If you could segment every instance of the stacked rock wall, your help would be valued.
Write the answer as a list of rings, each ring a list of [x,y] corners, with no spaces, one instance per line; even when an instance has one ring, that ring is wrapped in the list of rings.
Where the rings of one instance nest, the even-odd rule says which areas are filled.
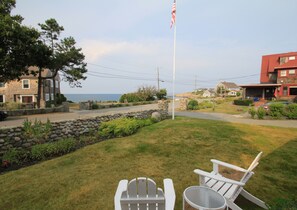
[[[12,128],[0,129],[0,159],[5,152],[13,148],[20,149],[30,149],[33,145],[48,142],[57,141],[64,138],[73,137],[75,138],[89,133],[92,131],[96,132],[101,122],[105,122],[122,117],[131,117],[139,119],[145,119],[151,117],[153,112],[159,112],[162,119],[166,119],[168,115],[168,111],[164,110],[146,110],[148,111],[135,112],[119,114],[100,116],[94,118],[82,119],[71,120],[51,123],[52,127],[51,131],[47,135],[42,138],[30,137],[26,136],[23,127],[18,127]]]

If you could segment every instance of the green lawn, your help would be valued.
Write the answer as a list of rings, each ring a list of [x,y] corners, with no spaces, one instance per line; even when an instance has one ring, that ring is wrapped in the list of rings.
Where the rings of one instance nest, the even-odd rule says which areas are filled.
[[[152,177],[162,189],[162,179],[168,177],[173,179],[176,195],[176,210],[182,209],[182,193],[185,188],[198,183],[198,177],[192,172],[196,168],[211,170],[212,166],[210,162],[211,158],[223,160],[243,167],[247,167],[259,151],[263,151],[264,155],[255,173],[247,185],[246,189],[271,205],[278,199],[296,199],[297,185],[297,129],[282,128],[235,124],[218,121],[213,121],[185,118],[178,118],[174,120],[168,120],[143,128],[136,134],[129,137],[113,139],[86,147],[70,154],[15,171],[0,175],[0,209],[90,209],[113,210],[113,199],[119,180],[143,176]],[[255,209],[253,206],[241,199],[240,204],[245,209]]]
[[[235,114],[241,114],[247,112],[249,108],[249,106],[245,106],[235,105],[233,104],[233,100],[231,101],[229,99],[224,102],[219,104],[215,104],[215,109],[211,108],[201,109],[197,111],[202,112],[211,112],[218,113]]]

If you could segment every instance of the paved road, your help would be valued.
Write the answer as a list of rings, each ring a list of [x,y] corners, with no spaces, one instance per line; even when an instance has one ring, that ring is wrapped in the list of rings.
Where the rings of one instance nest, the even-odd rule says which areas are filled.
[[[44,122],[48,119],[53,122],[76,119],[81,119],[112,114],[121,113],[133,112],[153,109],[157,109],[157,104],[148,104],[150,105],[145,105],[126,107],[113,108],[96,110],[85,110],[81,111],[77,110],[73,110],[68,113],[54,113],[39,115],[31,115],[15,117],[9,117],[4,121],[0,121],[0,128],[5,128],[19,126],[23,123],[25,119],[33,121],[36,119]],[[178,111],[174,113],[177,116],[183,116],[195,118],[214,120],[219,120],[228,122],[248,124],[263,125],[283,127],[288,127],[297,128],[297,120],[261,120],[251,119],[246,115],[232,115],[220,113],[214,113],[192,112],[180,112]],[[169,111],[171,111],[171,106],[169,106]]]
[[[193,112],[175,112],[176,116],[184,116],[188,117],[204,119],[225,121],[235,123],[251,124],[258,125],[276,126],[279,127],[286,127],[297,128],[297,120],[263,120],[251,119],[246,115],[234,115],[219,113],[213,113]]]
[[[135,112],[153,109],[157,109],[158,105],[156,104],[151,104],[147,105],[132,106],[126,107],[110,108],[106,109],[90,110],[71,110],[70,112],[66,113],[53,113],[47,114],[29,115],[12,117],[8,117],[5,121],[0,121],[0,128],[5,128],[14,127],[22,125],[25,119],[32,121],[36,119],[45,122],[46,122],[48,118],[51,122],[55,122],[76,119],[81,119],[94,117],[98,116],[109,115],[119,113]]]

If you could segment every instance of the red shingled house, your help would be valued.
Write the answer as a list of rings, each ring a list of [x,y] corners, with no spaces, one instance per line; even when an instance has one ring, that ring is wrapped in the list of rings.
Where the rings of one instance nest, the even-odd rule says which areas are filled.
[[[266,55],[262,56],[262,62],[260,80],[260,84],[242,85],[238,85],[243,88],[243,98],[254,97],[271,100],[273,98],[286,98],[295,97],[297,94],[297,52],[290,52],[288,53],[276,54],[270,55]]]

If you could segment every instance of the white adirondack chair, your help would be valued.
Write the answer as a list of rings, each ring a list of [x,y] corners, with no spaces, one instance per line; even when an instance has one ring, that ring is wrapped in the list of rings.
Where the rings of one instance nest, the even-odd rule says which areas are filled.
[[[260,152],[251,164],[247,170],[237,166],[217,160],[211,159],[211,161],[213,164],[213,171],[210,173],[197,169],[193,172],[199,175],[200,185],[209,187],[224,196],[226,200],[228,207],[234,210],[241,210],[241,208],[237,206],[234,202],[237,197],[240,194],[247,199],[252,202],[265,209],[268,209],[267,205],[263,201],[252,195],[243,189],[244,186],[254,173],[253,170],[259,163],[260,157],[261,159],[262,152]],[[240,181],[236,181],[225,177],[219,173],[219,166],[225,167],[244,173]]]
[[[115,210],[174,210],[175,200],[175,193],[172,180],[170,179],[163,179],[164,187],[164,193],[161,188],[157,188],[156,184],[153,180],[148,178],[140,177],[141,178],[136,178],[128,182],[128,180],[122,180],[119,182],[117,190],[114,199]]]

